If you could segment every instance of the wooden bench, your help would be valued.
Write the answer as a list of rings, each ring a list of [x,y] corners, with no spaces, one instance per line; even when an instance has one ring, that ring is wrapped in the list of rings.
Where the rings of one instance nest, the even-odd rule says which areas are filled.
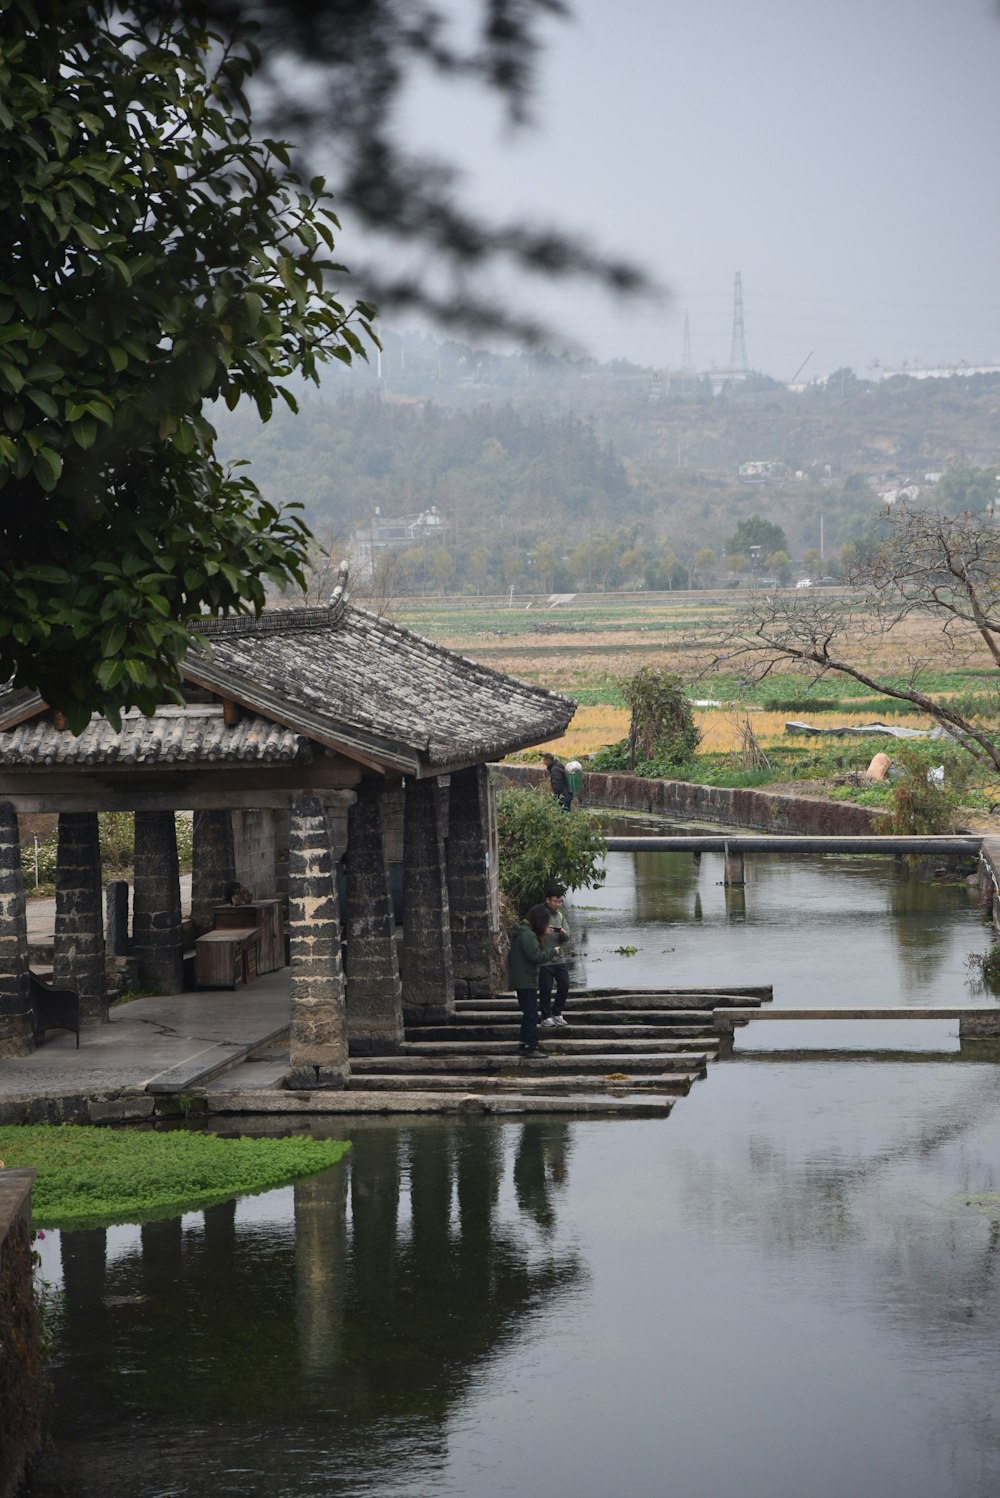
[[[33,1039],[36,1046],[42,1043],[46,1030],[61,1029],[73,1032],[76,1037],[76,1048],[80,1046],[79,994],[73,990],[53,987],[29,971],[29,998],[32,1023]]]

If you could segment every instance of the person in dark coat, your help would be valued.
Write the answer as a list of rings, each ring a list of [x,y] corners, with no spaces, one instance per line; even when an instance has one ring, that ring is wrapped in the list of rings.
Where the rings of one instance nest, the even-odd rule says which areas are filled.
[[[550,922],[551,913],[545,904],[533,906],[526,919],[519,923],[512,936],[509,957],[509,984],[515,991],[522,1018],[519,1038],[521,1055],[529,1059],[545,1059],[546,1053],[537,1045],[538,1029],[538,975],[540,967],[547,957],[544,941]]]
[[[563,810],[570,811],[572,802],[572,792],[569,785],[566,769],[562,762],[554,755],[547,752],[542,755],[542,759],[547,771],[552,792],[559,802]]]

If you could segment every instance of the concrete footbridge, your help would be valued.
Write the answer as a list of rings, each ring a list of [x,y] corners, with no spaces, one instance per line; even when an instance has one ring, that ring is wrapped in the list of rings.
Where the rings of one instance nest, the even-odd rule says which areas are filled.
[[[814,855],[818,854],[957,857],[979,858],[984,838],[976,835],[898,836],[872,834],[850,835],[784,834],[708,834],[612,836],[607,839],[608,852],[690,853],[697,859],[704,853],[723,853],[725,857],[725,885],[742,885],[745,881],[745,855],[750,854]]]

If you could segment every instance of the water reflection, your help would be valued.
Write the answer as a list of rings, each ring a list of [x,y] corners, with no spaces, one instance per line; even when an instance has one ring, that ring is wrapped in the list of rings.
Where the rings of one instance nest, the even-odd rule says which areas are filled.
[[[52,1235],[42,1247],[63,1257],[65,1301],[56,1368],[55,1444],[36,1494],[280,1498],[500,1498],[515,1491],[636,1498],[676,1488],[696,1498],[839,1498],[847,1491],[924,1498],[985,1498],[1000,1489],[1000,1441],[995,1422],[1000,1204],[970,1210],[967,1197],[1000,1189],[1000,1099],[993,1065],[749,1064],[734,1060],[689,1095],[668,1122],[464,1121],[358,1127],[348,1162],[302,1185],[146,1229]]]
[[[951,883],[914,877],[904,862],[881,857],[747,855],[745,886],[725,886],[723,855],[705,853],[697,863],[690,854],[616,853],[608,855],[606,884],[597,890],[576,892],[568,904],[572,929],[590,933],[572,977],[575,986],[616,986],[773,984],[776,1002],[798,1006],[981,1003],[992,999],[970,991],[966,960],[970,952],[986,950],[993,935],[983,921],[976,894],[958,875]]]
[[[282,1193],[147,1225],[114,1253],[104,1232],[65,1233],[60,1242],[64,1308],[55,1375],[56,1445],[36,1492],[81,1495],[115,1492],[115,1468],[127,1464],[130,1495],[206,1492],[205,1461],[211,1464],[213,1493],[270,1494],[286,1491],[276,1475],[281,1453],[258,1452],[248,1466],[244,1451],[276,1426],[296,1434],[294,1491],[376,1491],[396,1469],[440,1461],[443,1424],[483,1367],[526,1332],[542,1306],[548,1311],[586,1282],[582,1259],[564,1246],[557,1257],[544,1248],[555,1226],[555,1192],[567,1176],[567,1126],[526,1123],[518,1133],[455,1123],[407,1128],[359,1128],[345,1163]],[[530,1221],[524,1227],[497,1207],[509,1182]]]

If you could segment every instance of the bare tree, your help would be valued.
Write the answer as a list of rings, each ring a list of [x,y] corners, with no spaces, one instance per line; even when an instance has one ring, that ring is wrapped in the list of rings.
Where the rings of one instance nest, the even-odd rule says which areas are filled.
[[[927,714],[953,736],[977,763],[1000,772],[1000,746],[995,725],[968,712],[960,702],[927,686],[928,673],[987,665],[1000,669],[1000,531],[990,512],[954,516],[902,504],[893,512],[885,539],[857,561],[849,577],[849,595],[821,593],[815,590],[751,595],[712,668],[738,670],[756,682],[789,665],[814,680],[836,673]],[[1000,708],[1000,676],[988,686]]]
[[[404,570],[400,564],[400,552],[391,547],[387,547],[373,554],[370,570],[351,581],[349,591],[351,600],[380,619],[387,618],[394,620],[397,616],[405,594],[409,591]]]

